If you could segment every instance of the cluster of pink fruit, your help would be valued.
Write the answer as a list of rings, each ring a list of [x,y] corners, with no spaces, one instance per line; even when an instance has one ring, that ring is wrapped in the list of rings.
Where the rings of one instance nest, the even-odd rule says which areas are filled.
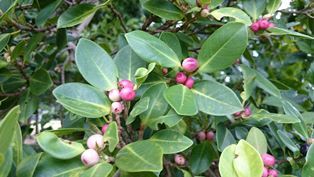
[[[208,141],[212,141],[214,139],[215,135],[216,134],[212,131],[204,132],[206,131],[200,131],[199,133],[198,131],[197,138],[200,142],[201,141],[208,140]]]
[[[182,65],[184,72],[178,72],[176,75],[176,83],[185,85],[187,87],[191,89],[193,87],[194,83],[194,79],[190,76],[189,75],[198,69],[199,65],[198,66],[198,62],[195,58],[191,58],[191,57],[183,60]]]
[[[267,18],[263,18],[261,19],[260,19],[253,23],[250,27],[250,28],[253,32],[257,32],[261,30],[265,30],[269,28],[274,27],[274,24],[270,22],[269,22]]]
[[[278,177],[278,173],[277,170],[271,168],[275,165],[276,161],[275,157],[269,154],[263,154],[261,155],[264,165],[262,177]]]
[[[239,117],[246,118],[247,118],[251,116],[252,112],[250,108],[251,107],[247,107],[242,111],[234,113],[234,116],[237,118],[241,118]]]
[[[118,84],[119,89],[113,89],[109,92],[108,96],[111,101],[113,101],[111,108],[112,112],[116,114],[120,114],[124,109],[124,106],[122,102],[120,101],[131,101],[135,99],[136,93],[134,90],[134,85],[132,81],[128,80],[120,80]]]

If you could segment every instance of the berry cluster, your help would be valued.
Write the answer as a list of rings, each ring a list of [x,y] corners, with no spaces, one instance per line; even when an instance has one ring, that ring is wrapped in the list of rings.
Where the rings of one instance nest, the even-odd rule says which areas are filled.
[[[261,155],[264,165],[262,177],[278,177],[278,171],[274,169],[272,169],[276,162],[276,161],[275,157],[269,154],[263,154]]]
[[[261,30],[265,30],[271,27],[275,27],[273,26],[275,25],[267,20],[269,19],[263,18],[261,19],[260,19],[253,23],[250,27],[250,28],[253,32],[257,32]]]
[[[208,141],[212,141],[214,139],[215,135],[216,134],[212,131],[204,132],[206,131],[200,131],[199,133],[198,131],[197,138],[200,142],[201,141],[208,140]]]
[[[86,166],[92,166],[96,164],[100,161],[100,157],[99,156],[98,151],[103,149],[105,146],[104,139],[103,141],[103,136],[99,134],[95,134],[91,136],[87,139],[87,145],[89,149],[86,150],[82,153],[81,158],[82,163]]]
[[[178,72],[176,75],[176,83],[185,85],[187,87],[191,89],[193,87],[194,83],[194,79],[190,76],[188,75],[190,74],[197,70],[199,66],[198,63],[198,62],[195,58],[191,58],[191,57],[183,60],[182,65],[184,72]]]
[[[246,118],[247,118],[251,116],[252,112],[250,108],[251,107],[247,107],[242,111],[234,113],[234,116],[237,118],[241,118],[239,117]]]
[[[124,109],[124,105],[120,102],[123,101],[131,101],[135,99],[136,93],[134,90],[134,84],[129,80],[120,80],[118,84],[119,89],[113,89],[109,92],[108,96],[111,101],[113,101],[111,108],[112,112],[116,114],[120,114]]]

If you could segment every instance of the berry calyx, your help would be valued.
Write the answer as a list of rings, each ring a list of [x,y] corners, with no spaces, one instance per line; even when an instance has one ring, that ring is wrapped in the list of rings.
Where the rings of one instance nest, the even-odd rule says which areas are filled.
[[[120,101],[121,100],[120,93],[118,89],[113,89],[110,91],[109,92],[108,96],[110,100],[116,102],[116,101]]]
[[[184,156],[177,154],[175,156],[175,163],[180,166],[181,166],[185,165],[186,161]]]
[[[100,159],[100,158],[97,152],[93,149],[88,149],[86,150],[82,153],[81,158],[82,163],[86,166],[92,166],[98,163]]]
[[[198,66],[198,61],[194,58],[191,57],[189,58],[184,59],[182,63],[182,68],[183,66],[184,71],[189,72],[193,72],[198,69],[199,65]]]
[[[265,167],[263,167],[263,170],[262,177],[268,177],[268,169]]]
[[[206,138],[209,142],[210,141],[214,140],[215,136],[215,133],[212,131],[208,131],[206,134]]]
[[[199,133],[198,131],[197,138],[199,141],[204,141],[206,138],[206,133],[204,131],[200,131]]]
[[[276,161],[275,157],[269,154],[266,153],[261,155],[263,162],[265,166],[271,167],[275,165],[275,161]]]
[[[194,79],[191,77],[187,78],[187,79],[184,85],[190,89],[193,87],[194,83]]]
[[[278,171],[273,169],[272,169],[268,171],[268,177],[278,177]]]
[[[120,90],[120,98],[121,96],[122,100],[127,101],[131,101],[135,99],[136,95],[135,91],[132,89],[134,88],[126,87]]]
[[[103,125],[101,130],[103,134],[105,134],[107,130],[109,125],[107,124],[105,124]]]
[[[87,141],[87,145],[89,149],[95,149],[95,150],[99,149],[103,149],[105,145],[104,146],[103,136],[99,134],[95,134],[91,136],[90,136]]]
[[[133,89],[134,85],[132,81],[128,80],[122,80],[118,82],[118,87],[121,89],[125,88],[129,88]]]
[[[111,105],[111,111],[116,114],[119,114],[123,111],[124,107],[122,103],[120,102],[113,102]]]
[[[187,76],[182,72],[178,72],[176,75],[176,82],[180,84],[184,84],[186,82],[187,78]]]

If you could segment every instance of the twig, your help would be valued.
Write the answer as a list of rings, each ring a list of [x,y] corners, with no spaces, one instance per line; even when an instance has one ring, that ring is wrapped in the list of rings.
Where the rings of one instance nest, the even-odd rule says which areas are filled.
[[[112,12],[116,15],[119,21],[124,32],[127,33],[128,31],[126,25],[123,20],[122,14],[117,10],[113,4],[110,4],[109,7]]]
[[[118,142],[120,142],[120,146],[122,147],[126,145],[123,139],[122,134],[123,129],[121,125],[120,115],[119,114],[115,114],[115,118],[118,126],[118,133],[120,141]]]
[[[148,19],[147,17],[142,26],[142,30],[144,31],[148,30],[147,29],[153,21],[153,16],[149,16]]]
[[[114,175],[113,177],[120,177],[121,173],[120,174],[120,170],[117,170]]]
[[[4,97],[17,96],[21,94],[22,94],[22,92],[26,89],[22,89],[22,90],[17,92],[11,93],[0,93],[0,97]]]

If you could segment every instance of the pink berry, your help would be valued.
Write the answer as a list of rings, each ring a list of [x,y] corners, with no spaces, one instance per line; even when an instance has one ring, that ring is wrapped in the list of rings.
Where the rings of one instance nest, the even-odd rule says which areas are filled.
[[[133,89],[134,85],[132,81],[128,80],[122,80],[118,82],[118,87],[122,89],[125,88],[129,88]]]
[[[200,131],[199,133],[198,131],[197,138],[199,141],[204,141],[206,138],[206,133],[204,131]]]
[[[263,167],[263,170],[262,177],[268,177],[268,169],[265,167]]]
[[[205,17],[204,18],[209,16],[210,14],[209,9],[205,8],[203,10],[202,8],[200,15],[201,13],[201,17]]]
[[[272,28],[275,27],[275,24],[270,22],[269,23],[268,28]]]
[[[198,66],[198,61],[194,58],[190,58],[192,57],[184,59],[182,63],[182,68],[183,66],[184,71],[189,72],[194,72],[196,69],[197,71],[197,69],[199,65]]]
[[[260,28],[259,25],[259,23],[258,22],[254,22],[250,27],[250,29],[254,32],[258,32]]]
[[[212,141],[214,139],[215,135],[216,134],[212,131],[210,131],[206,133],[206,139],[210,141]]]
[[[241,116],[242,112],[243,111],[240,111],[233,114],[235,115],[233,116],[237,117]]]
[[[265,154],[267,153],[261,155],[263,162],[265,166],[271,167],[275,165],[275,161],[276,161],[274,156],[273,156],[269,154]]]
[[[265,30],[269,27],[269,23],[268,20],[264,19],[262,19],[258,21],[259,27],[260,29]]]
[[[268,177],[278,177],[278,173],[277,170],[272,169],[268,171]]]
[[[119,91],[118,89],[112,89],[109,93],[108,95],[110,100],[112,101],[116,101],[114,102],[119,101],[121,100],[120,96]]]
[[[89,149],[95,149],[95,150],[99,149],[103,149],[104,147],[104,143],[103,136],[99,134],[95,134],[91,136],[90,136],[87,141],[87,145]]]
[[[136,98],[136,94],[135,92],[132,88],[128,87],[124,87],[126,88],[121,89],[120,94],[120,98],[121,96],[122,100],[126,101],[130,101],[134,100],[135,96]]]
[[[93,149],[88,149],[86,150],[82,153],[81,158],[82,163],[86,166],[92,166],[98,163],[100,159],[98,153]]]
[[[242,117],[250,117],[252,113],[250,107],[246,107],[242,113]]]
[[[191,77],[187,78],[187,79],[184,85],[190,89],[193,87],[194,83],[194,79]]]
[[[182,72],[178,72],[176,75],[176,82],[180,84],[184,84],[186,82],[187,78],[187,76]]]
[[[103,134],[105,134],[107,130],[109,125],[107,124],[105,124],[103,125],[101,130]]]
[[[116,114],[119,114],[123,111],[124,107],[122,103],[120,102],[113,102],[111,105],[111,111]]]
[[[162,71],[163,75],[167,75],[168,73],[168,68],[162,68]]]
[[[186,165],[185,164],[186,160],[185,160],[184,156],[177,154],[175,156],[175,163],[180,166]]]

